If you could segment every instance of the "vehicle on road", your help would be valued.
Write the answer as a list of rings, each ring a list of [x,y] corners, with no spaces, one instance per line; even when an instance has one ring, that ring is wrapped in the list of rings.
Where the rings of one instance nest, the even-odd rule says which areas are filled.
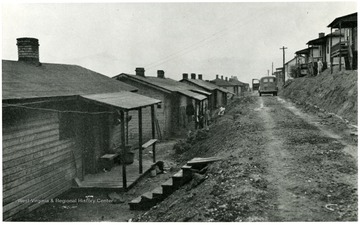
[[[252,79],[252,91],[258,91],[260,85],[260,81],[257,79]]]
[[[259,96],[262,96],[262,94],[273,94],[273,96],[277,96],[277,94],[278,90],[276,77],[272,76],[265,76],[260,79],[260,85],[258,90],[259,94]]]

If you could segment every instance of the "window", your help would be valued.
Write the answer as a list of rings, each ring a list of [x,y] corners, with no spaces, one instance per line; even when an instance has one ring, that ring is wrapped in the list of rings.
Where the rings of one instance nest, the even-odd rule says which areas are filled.
[[[269,82],[274,82],[274,79],[273,78],[269,78]]]
[[[162,107],[161,103],[158,103],[157,106],[158,109],[161,109]]]
[[[268,80],[266,77],[264,80],[263,78],[263,82],[266,82],[264,83],[268,82]]]
[[[60,140],[64,140],[75,137],[76,133],[75,131],[76,129],[75,122],[76,122],[74,113],[59,113],[59,138]]]

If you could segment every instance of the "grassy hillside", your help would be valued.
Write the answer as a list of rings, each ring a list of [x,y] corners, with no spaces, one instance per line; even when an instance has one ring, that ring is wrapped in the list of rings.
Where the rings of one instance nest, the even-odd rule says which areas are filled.
[[[329,69],[326,70],[318,76],[314,77],[308,77],[298,78],[287,82],[284,89],[280,94],[285,97],[289,98],[293,101],[297,101],[306,104],[314,105],[325,111],[337,114],[353,123],[357,123],[357,70],[353,71],[334,71],[332,75]]]

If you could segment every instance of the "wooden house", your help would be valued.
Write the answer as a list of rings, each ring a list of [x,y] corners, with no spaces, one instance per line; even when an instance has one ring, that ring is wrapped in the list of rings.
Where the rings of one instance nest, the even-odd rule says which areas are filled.
[[[157,76],[145,76],[145,68],[136,68],[136,74],[132,74],[122,73],[112,78],[114,79],[126,83],[138,88],[138,93],[147,96],[159,99],[163,102],[156,107],[157,121],[157,130],[158,138],[167,138],[175,135],[184,133],[184,132],[201,126],[199,119],[199,117],[203,117],[205,105],[207,104],[207,97],[211,95],[210,93],[166,77],[163,70],[157,70]]]
[[[240,95],[241,89],[241,87],[239,85],[229,82],[227,77],[225,77],[225,80],[223,74],[220,79],[219,74],[218,76],[217,74],[215,79],[210,81],[212,83],[223,88],[228,90],[229,92],[234,94],[235,95]]]
[[[358,51],[357,49],[358,45],[357,28],[357,13],[352,14],[346,15],[335,19],[327,26],[330,27],[331,34],[333,33],[333,29],[338,29],[339,33],[340,33],[338,42],[332,38],[330,38],[330,65],[332,73],[334,63],[333,62],[336,57],[339,62],[339,71],[342,67],[342,62],[345,62],[345,69],[350,70],[357,69],[357,55]]]
[[[248,91],[249,84],[245,83],[242,82],[238,80],[237,76],[231,76],[228,81],[233,84],[237,86],[234,87],[237,87],[239,93],[237,94],[241,95],[244,95],[245,92]]]
[[[79,66],[72,65],[45,63],[39,62],[38,40],[34,38],[19,38],[17,41],[19,57],[18,61],[2,60],[2,76],[3,150],[2,154],[3,166],[3,219],[8,220],[34,209],[69,189],[75,184],[74,180],[83,181],[87,174],[95,174],[102,170],[100,160],[102,156],[109,154],[124,154],[126,149],[125,114],[132,109],[141,112],[142,108],[152,107],[152,118],[156,117],[154,107],[161,101],[134,93],[137,89],[125,83],[117,82],[103,75]],[[127,166],[122,164],[122,182],[119,186],[127,189],[126,170]],[[142,171],[142,162],[141,147],[139,147],[139,171]],[[121,126],[121,132],[116,136],[112,135],[117,126]],[[117,142],[118,138],[121,144],[115,150],[110,142]],[[140,121],[138,133],[142,133]],[[140,135],[139,144],[143,142]],[[155,127],[152,131],[154,137]]]
[[[183,77],[183,78],[180,82],[188,84],[195,87],[211,93],[211,94],[208,98],[208,108],[212,110],[218,109],[221,106],[225,106],[227,103],[227,95],[229,92],[228,90],[206,81],[202,79],[202,74],[198,74],[198,79],[196,79],[196,74],[191,74],[191,79],[188,78],[188,74],[184,72]]]

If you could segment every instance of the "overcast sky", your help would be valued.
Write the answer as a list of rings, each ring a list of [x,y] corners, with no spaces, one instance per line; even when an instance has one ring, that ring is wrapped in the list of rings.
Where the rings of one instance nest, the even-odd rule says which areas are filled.
[[[327,26],[337,17],[357,12],[356,2],[333,1],[316,3],[312,2],[296,3],[292,2],[260,3],[233,2],[227,3],[115,3],[105,4],[101,3],[19,4],[2,4],[2,59],[17,60],[16,37],[32,37],[40,39],[40,62],[52,63],[76,64],[111,77],[123,72],[134,73],[135,67],[145,67],[146,75],[155,76],[158,69],[165,70],[165,76],[178,80],[182,78],[182,73],[201,73],[205,79],[214,79],[216,74],[227,76],[237,76],[239,80],[250,83],[252,78],[259,78],[267,74],[267,70],[271,70],[272,61],[275,69],[282,66],[282,52],[279,47],[286,46],[286,61],[292,59],[295,51],[305,48],[307,41],[318,37],[319,32],[329,33]]]

